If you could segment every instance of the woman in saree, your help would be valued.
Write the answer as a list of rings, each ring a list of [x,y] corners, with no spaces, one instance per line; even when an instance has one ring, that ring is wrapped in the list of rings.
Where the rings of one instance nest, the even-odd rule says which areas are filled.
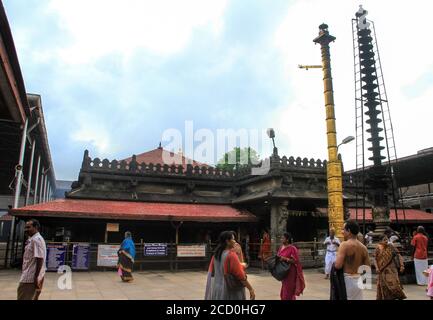
[[[270,236],[267,230],[265,229],[263,232],[263,236],[260,248],[259,254],[259,258],[261,261],[262,265],[262,269],[264,269],[266,260],[267,260],[271,257],[272,253],[271,246],[271,241]]]
[[[242,247],[235,239],[235,243],[233,249],[237,255],[241,264],[244,268],[248,268],[246,267],[248,266],[245,260],[245,258],[242,249]],[[236,232],[232,231],[235,237],[236,240],[237,237]]]
[[[298,254],[298,249],[290,243],[291,239],[291,235],[289,233],[285,232],[281,238],[282,244],[278,251],[277,256],[279,259],[288,263],[291,264],[287,277],[283,279],[280,294],[281,300],[296,300],[296,296],[298,296],[302,294],[305,288],[305,282],[301,263],[300,262]]]
[[[403,291],[399,278],[398,272],[404,272],[404,266],[402,257],[392,243],[390,243],[388,238],[385,234],[378,245],[377,245],[375,253],[375,264],[377,275],[377,300],[399,300],[406,299],[406,296]],[[399,261],[399,271],[397,268],[396,261]]]
[[[118,252],[118,258],[119,256],[118,265],[118,272],[123,282],[129,282],[133,281],[132,272],[135,256],[135,247],[132,236],[130,231],[125,232],[125,237]]]
[[[423,272],[423,273],[428,279],[427,293],[426,294],[431,298],[429,299],[433,300],[433,265],[430,265],[428,269]]]
[[[237,255],[234,249],[236,243],[234,233],[231,231],[224,231],[219,236],[218,244],[209,266],[205,297],[206,300],[246,300],[245,287],[249,290],[251,300],[255,300],[255,293],[247,278],[244,268],[241,264]],[[230,286],[230,284],[235,282],[240,285],[234,288]]]

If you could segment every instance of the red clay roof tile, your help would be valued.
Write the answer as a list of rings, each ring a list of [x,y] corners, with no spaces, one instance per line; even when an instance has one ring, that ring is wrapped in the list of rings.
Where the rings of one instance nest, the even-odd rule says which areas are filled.
[[[175,153],[165,150],[161,147],[135,156],[138,163],[144,163],[148,164],[149,163],[165,165],[164,164],[170,165],[174,164],[177,165],[181,165],[185,167],[187,164],[191,164],[194,166],[209,167],[209,165],[195,161],[186,157],[181,153]],[[132,157],[123,160],[129,163],[132,159]]]
[[[161,203],[99,200],[69,199],[60,199],[50,202],[23,207],[11,210],[12,215],[17,216],[34,216],[80,218],[114,219],[135,220],[161,220],[192,221],[215,222],[224,222],[228,221],[241,222],[256,221],[256,216],[245,210],[239,210],[229,205],[197,204]]]
[[[403,209],[397,209],[397,217],[400,222],[406,220],[406,221],[415,222],[422,221],[429,222],[433,223],[433,214],[424,211],[413,209],[405,209],[403,214]],[[357,208],[349,208],[350,214],[350,219],[361,221],[363,220],[363,209],[361,208],[355,209]],[[372,217],[371,208],[365,208],[365,220],[368,222],[372,222]],[[396,217],[395,210],[391,208],[390,212],[390,216],[391,222],[396,222]],[[327,213],[327,208],[318,208],[319,212]]]

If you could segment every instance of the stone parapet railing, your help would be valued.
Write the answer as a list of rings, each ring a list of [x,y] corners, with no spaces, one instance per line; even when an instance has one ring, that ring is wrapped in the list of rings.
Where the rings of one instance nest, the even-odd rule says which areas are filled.
[[[196,176],[211,177],[225,179],[232,179],[236,177],[244,177],[252,175],[252,168],[260,167],[262,163],[258,165],[238,165],[232,170],[224,170],[208,166],[194,166],[190,164],[182,165],[173,164],[169,165],[168,164],[138,163],[134,154],[129,162],[123,160],[121,161],[96,158],[90,158],[87,149],[84,153],[81,171],[94,172],[127,173],[133,173],[145,175],[153,175],[157,174],[168,175],[191,176]],[[299,168],[317,169],[326,171],[326,161],[303,158],[285,157],[272,156],[268,162],[270,165],[270,170],[280,169]]]

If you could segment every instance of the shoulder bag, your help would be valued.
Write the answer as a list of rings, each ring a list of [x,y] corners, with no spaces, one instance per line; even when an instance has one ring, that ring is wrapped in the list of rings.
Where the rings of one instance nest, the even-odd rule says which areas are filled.
[[[276,280],[281,281],[286,277],[290,269],[291,265],[288,263],[279,259],[278,256],[272,256],[268,261],[268,268],[272,275]]]
[[[238,290],[244,287],[244,286],[240,280],[238,279],[233,275],[229,273],[227,274],[225,274],[224,277],[226,285],[229,290]],[[228,270],[230,270],[230,259],[228,262]],[[225,258],[228,259],[228,258],[229,257]]]

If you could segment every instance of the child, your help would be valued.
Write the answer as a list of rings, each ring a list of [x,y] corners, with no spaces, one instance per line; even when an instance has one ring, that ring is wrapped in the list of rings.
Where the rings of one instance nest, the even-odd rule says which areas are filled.
[[[424,273],[428,278],[427,296],[429,296],[432,301],[433,299],[433,265],[430,265],[428,269],[424,271]]]

